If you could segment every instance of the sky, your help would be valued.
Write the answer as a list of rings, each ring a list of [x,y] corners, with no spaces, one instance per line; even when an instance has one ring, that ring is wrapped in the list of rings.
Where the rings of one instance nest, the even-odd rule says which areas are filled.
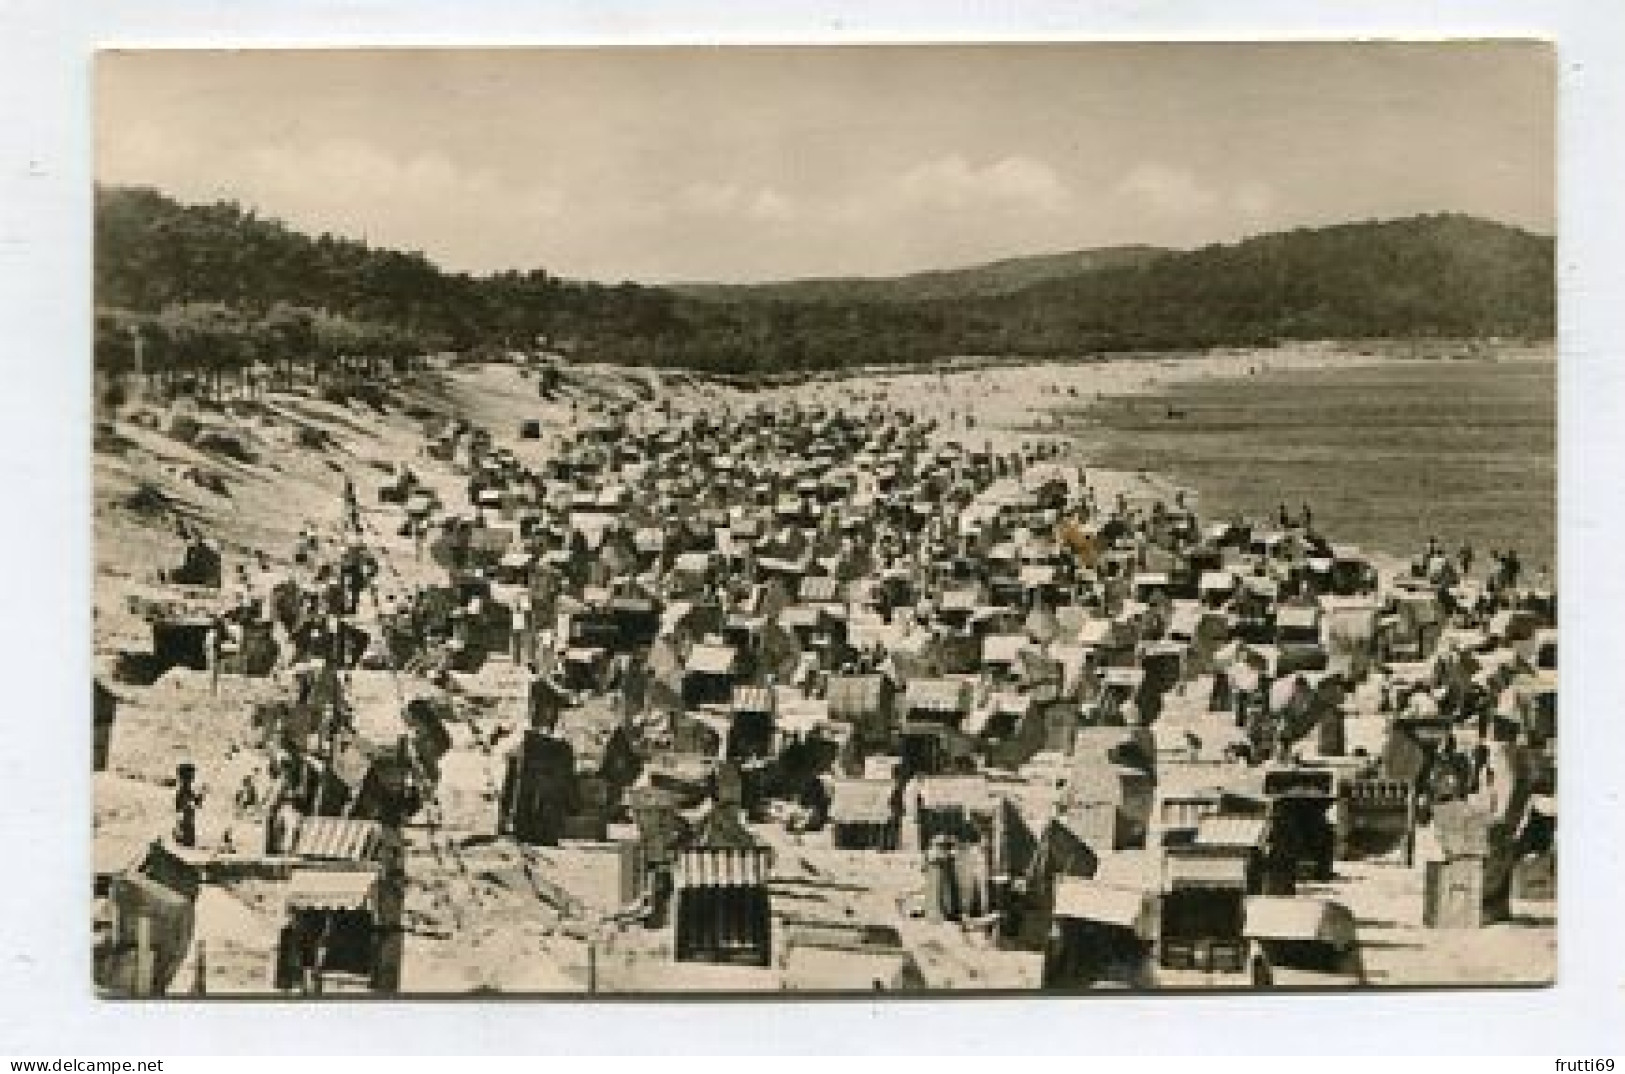
[[[1030,254],[1131,243],[1187,248],[1286,228],[1446,211],[1471,213],[1549,234],[1555,230],[1553,53],[1535,42],[1425,43],[1262,43],[438,50],[114,51],[97,56],[95,170],[99,182],[154,186],[184,201],[234,200],[299,229],[423,252],[445,268],[482,273],[516,267],[605,282],[738,281],[900,273]]]

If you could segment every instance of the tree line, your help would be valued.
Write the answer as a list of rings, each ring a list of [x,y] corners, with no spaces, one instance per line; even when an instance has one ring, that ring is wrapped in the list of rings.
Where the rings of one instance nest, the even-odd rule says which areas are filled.
[[[95,227],[96,361],[102,369],[129,369],[139,337],[145,369],[216,378],[247,367],[323,369],[399,361],[416,354],[555,347],[587,360],[680,367],[715,373],[777,373],[972,355],[1067,357],[1112,351],[1258,345],[1294,339],[1442,336],[1551,336],[1556,321],[1552,239],[1471,217],[1440,215],[1276,233],[1233,244],[1121,261],[1010,291],[899,301],[802,300],[781,284],[704,296],[658,287],[563,280],[540,269],[478,276],[442,270],[420,253],[375,248],[351,238],[305,235],[235,204],[185,205],[147,188],[102,188],[97,190]]]

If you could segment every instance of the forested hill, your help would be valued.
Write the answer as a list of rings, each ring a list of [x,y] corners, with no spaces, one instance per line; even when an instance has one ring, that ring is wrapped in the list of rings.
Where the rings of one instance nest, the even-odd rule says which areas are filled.
[[[212,304],[252,319],[276,308],[321,313],[354,326],[395,331],[430,349],[530,343],[541,331],[564,337],[590,337],[615,329],[649,331],[645,319],[663,317],[671,298],[659,292],[630,285],[614,287],[560,280],[541,270],[478,277],[442,271],[421,254],[369,247],[366,243],[332,235],[308,236],[233,204],[185,205],[151,189],[114,187],[96,190],[94,229],[94,289],[98,309],[153,315],[187,305]]]
[[[540,337],[586,358],[727,372],[774,372],[932,359],[948,355],[1067,356],[1113,350],[1259,344],[1298,338],[1413,336],[1550,336],[1556,319],[1552,239],[1466,216],[1440,215],[1285,232],[1182,253],[1131,248],[1117,264],[1102,250],[1078,255],[1077,271],[1053,275],[1065,263],[1039,258],[889,281],[852,281],[865,296],[842,295],[833,280],[807,294],[808,283],[726,289],[725,297],[627,283],[612,286],[562,280],[540,269],[481,276],[444,272],[420,254],[388,250],[333,236],[308,237],[232,204],[187,207],[151,190],[98,189],[94,240],[99,362],[119,362],[126,354],[132,324],[143,328],[151,361],[235,363],[286,358],[289,347],[334,354],[528,347]],[[1012,283],[1023,272],[1036,273],[1036,282]]]
[[[965,268],[917,272],[895,277],[851,277],[813,278],[755,284],[688,283],[668,285],[670,289],[686,296],[713,301],[845,302],[898,302],[975,298],[1013,293],[1032,285],[1106,269],[1142,265],[1171,251],[1151,246],[1128,245],[1004,259]]]
[[[991,325],[1042,325],[1026,341],[1040,347],[1096,336],[1104,348],[1135,338],[1146,347],[1295,339],[1430,336],[1551,336],[1555,330],[1555,272],[1553,239],[1463,215],[1437,215],[1268,234],[1231,245],[1212,246],[1156,260],[1137,268],[1087,274],[1039,284],[1010,296],[980,303],[976,313]]]

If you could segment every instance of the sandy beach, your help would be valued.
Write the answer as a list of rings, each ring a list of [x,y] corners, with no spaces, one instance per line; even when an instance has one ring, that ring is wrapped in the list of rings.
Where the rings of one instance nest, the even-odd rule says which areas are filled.
[[[646,409],[668,404],[677,413],[751,408],[787,401],[848,412],[905,407],[938,424],[937,436],[1009,452],[1042,439],[1059,443],[1063,466],[1083,466],[1099,494],[1172,491],[1165,475],[1099,469],[1056,419],[1096,398],[1152,394],[1172,384],[1404,360],[1369,349],[1305,348],[1068,364],[1014,365],[937,374],[889,372],[752,393],[639,370],[587,366],[570,371],[571,389],[553,403],[537,400],[534,381],[512,364],[456,367],[404,397],[496,430],[496,442],[530,464],[543,463],[561,438],[590,420],[586,404],[603,398],[642,399]],[[549,901],[537,878],[604,914],[613,908],[593,855],[567,847],[524,853],[486,843],[501,759],[487,745],[494,734],[511,734],[520,721],[511,666],[499,661],[459,683],[470,722],[454,726],[441,832],[408,831],[414,883],[408,895],[407,986],[408,991],[581,991],[593,969],[606,989],[661,988],[662,956],[641,933],[614,932],[593,949],[580,922]],[[289,395],[236,405],[253,460],[225,464],[140,423],[119,422],[120,449],[97,454],[96,650],[104,666],[142,641],[142,625],[129,613],[128,598],[151,588],[152,567],[179,559],[180,538],[127,508],[133,492],[156,488],[177,514],[204,517],[231,559],[248,548],[266,549],[281,567],[303,519],[330,519],[343,471],[371,490],[395,461],[405,459],[449,503],[462,493],[462,477],[421,457],[421,425],[401,410],[386,414]],[[283,679],[211,681],[206,673],[173,671],[151,686],[119,685],[122,704],[109,770],[97,776],[96,844],[110,855],[168,831],[173,766],[190,759],[208,774],[199,827],[205,845],[253,846],[259,826],[232,806],[231,791],[245,776],[264,777],[249,711],[288,689]],[[1524,919],[1478,935],[1428,932],[1414,920],[1418,895],[1411,872],[1364,867],[1328,888],[1373,923],[1373,980],[1459,982],[1541,979],[1550,963],[1552,929]],[[210,902],[200,924],[210,938],[209,989],[225,993],[263,991],[267,964],[253,950],[272,924],[247,890]],[[909,933],[934,988],[1024,987],[1034,971],[1027,962],[956,956],[928,935]],[[405,592],[435,572],[407,539],[384,524],[383,507],[367,505],[374,535],[390,566],[382,592]],[[799,881],[832,913],[847,899],[823,877],[835,861],[766,826],[759,837],[809,862]],[[1171,697],[1165,721],[1222,742],[1226,730],[1206,718],[1196,691]],[[884,896],[868,912],[918,885],[913,869],[880,871],[869,879]],[[231,479],[227,498],[204,490],[187,478],[188,467],[223,467]],[[300,429],[318,429],[331,445],[319,451],[292,448]],[[525,419],[543,423],[540,440],[517,436]],[[513,949],[530,953],[512,965],[494,953]],[[717,987],[771,987],[727,977]]]

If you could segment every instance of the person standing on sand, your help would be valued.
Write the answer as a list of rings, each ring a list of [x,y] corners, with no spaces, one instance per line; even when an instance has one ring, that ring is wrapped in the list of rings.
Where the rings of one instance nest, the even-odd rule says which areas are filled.
[[[176,768],[177,784],[174,803],[176,815],[174,839],[178,845],[191,848],[197,845],[196,815],[205,795],[194,785],[196,770],[192,763],[183,763]]]
[[[955,868],[955,850],[953,838],[945,833],[936,835],[929,842],[925,857],[926,888],[923,901],[925,918],[937,922],[957,921],[960,916],[960,895]]]
[[[253,773],[245,773],[233,800],[234,810],[239,817],[250,816],[258,807],[260,803],[259,789]]]
[[[511,658],[515,664],[534,662],[534,653],[529,643],[531,635],[531,601],[529,591],[521,589],[514,597],[512,609],[512,643]]]
[[[571,693],[558,678],[553,662],[549,660],[545,669],[534,662],[528,666],[527,699],[527,726],[550,734],[556,729],[563,709],[574,702]]]
[[[343,494],[345,518],[350,528],[358,532],[362,529],[359,504],[356,488],[350,476],[345,474]]]
[[[1461,567],[1461,573],[1464,579],[1470,574],[1471,569],[1474,558],[1474,551],[1469,543],[1464,542],[1461,547],[1458,553],[1458,561]]]

